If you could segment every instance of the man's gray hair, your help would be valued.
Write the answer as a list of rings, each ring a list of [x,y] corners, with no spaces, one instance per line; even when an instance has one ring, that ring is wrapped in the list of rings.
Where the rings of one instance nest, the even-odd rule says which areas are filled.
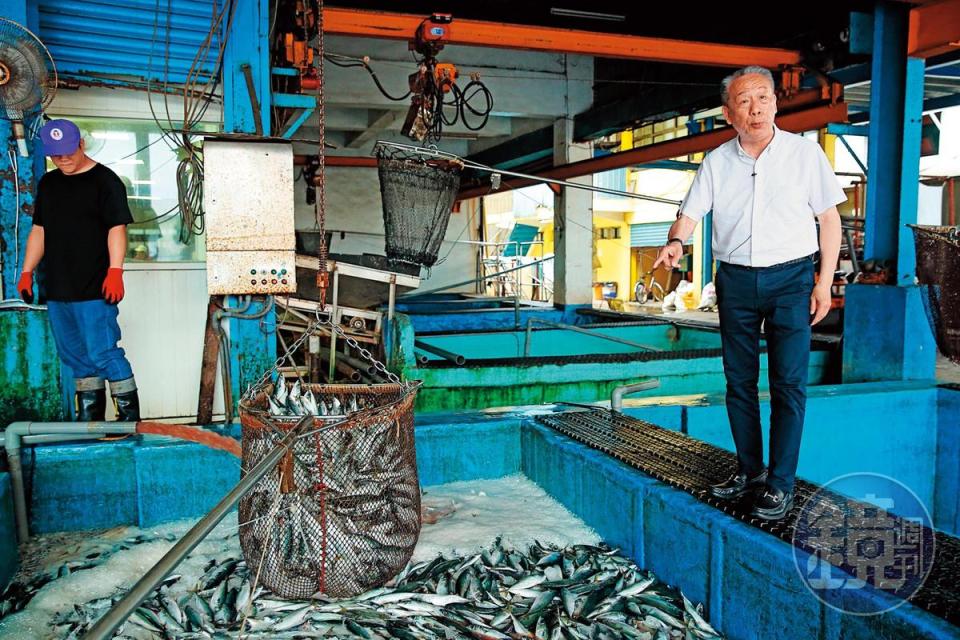
[[[773,76],[767,68],[755,65],[751,65],[740,69],[725,77],[722,81],[722,90],[721,94],[722,104],[727,105],[729,98],[729,88],[733,81],[742,76],[750,74],[759,74],[765,77],[769,81],[771,88],[775,89],[775,84]]]

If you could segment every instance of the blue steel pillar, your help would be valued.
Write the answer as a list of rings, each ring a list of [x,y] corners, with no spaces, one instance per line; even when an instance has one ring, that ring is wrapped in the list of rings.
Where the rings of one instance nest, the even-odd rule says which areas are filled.
[[[935,374],[936,347],[923,309],[919,288],[914,285],[915,257],[911,232],[905,225],[917,222],[920,139],[924,74],[924,60],[906,57],[906,48],[909,7],[893,2],[878,2],[875,8],[869,131],[867,205],[865,225],[865,259],[886,260],[895,272],[895,285],[850,285],[846,290],[843,366],[843,382],[886,380],[933,379]]]
[[[224,53],[223,77],[224,87],[224,126],[226,132],[256,133],[256,120],[244,70],[245,65],[249,66],[264,136],[270,134],[270,76],[269,53],[269,3],[265,0],[238,0]]]
[[[702,239],[701,243],[702,251],[702,284],[705,285],[713,280],[713,263],[714,259],[712,251],[712,211],[703,217],[701,222],[702,234]]]
[[[712,251],[712,211],[706,214],[702,219],[701,226],[702,239],[701,243],[702,251],[702,286],[712,281],[714,272],[713,267],[714,257]],[[702,122],[701,132],[709,131],[714,128],[714,117],[707,117]]]
[[[269,7],[268,0],[238,0],[225,50],[223,70],[224,98],[223,108],[225,132],[255,134],[258,114],[263,135],[270,135],[270,124]],[[276,344],[272,329],[275,325],[269,314],[263,321],[230,319],[229,326],[232,360],[230,364],[233,383],[233,397],[236,402],[247,387],[257,381],[264,371],[272,367],[276,357]],[[255,100],[251,99],[245,69],[252,79]],[[261,303],[254,303],[247,313],[252,314],[263,309]],[[228,296],[227,304],[234,307],[238,305],[236,296]],[[255,116],[254,101],[259,109]]]

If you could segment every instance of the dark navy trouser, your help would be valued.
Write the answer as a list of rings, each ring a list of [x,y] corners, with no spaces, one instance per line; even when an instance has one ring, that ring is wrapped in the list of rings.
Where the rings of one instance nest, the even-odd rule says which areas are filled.
[[[814,279],[814,268],[812,259],[803,259],[769,267],[755,268],[723,263],[718,264],[715,282],[717,293],[724,369],[727,383],[726,404],[740,470],[754,476],[764,468],[758,390],[761,322],[766,333],[771,411],[769,449],[769,484],[783,491],[793,490],[804,418],[811,333],[809,308]]]

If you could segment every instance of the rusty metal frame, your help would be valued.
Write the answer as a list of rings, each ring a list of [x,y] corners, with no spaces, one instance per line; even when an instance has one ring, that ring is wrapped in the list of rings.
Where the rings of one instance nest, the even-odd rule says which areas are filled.
[[[610,170],[707,151],[733,138],[736,133],[731,126],[704,133],[683,137],[630,150],[559,166],[539,174],[540,177],[565,180]],[[831,122],[845,122],[847,118],[847,105],[841,102],[825,104],[779,116],[776,120],[778,127],[787,131],[800,132],[818,129]],[[463,188],[458,195],[459,200],[492,194],[489,186]],[[525,187],[537,183],[531,179],[514,179],[502,184],[500,191]]]
[[[798,65],[801,61],[800,52],[787,49],[710,43],[549,27],[474,20],[458,19],[451,25],[450,44],[481,46],[534,51],[557,52],[626,59],[726,67],[740,67],[752,64],[774,69],[784,65]],[[324,32],[330,34],[404,40],[410,40],[425,17],[417,15],[357,10],[327,6],[324,10]]]

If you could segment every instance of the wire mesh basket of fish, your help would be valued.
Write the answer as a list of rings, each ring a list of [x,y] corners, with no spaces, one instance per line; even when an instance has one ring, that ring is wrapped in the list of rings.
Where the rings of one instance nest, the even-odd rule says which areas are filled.
[[[386,241],[385,251],[388,258],[430,267],[437,261],[441,243],[445,235],[455,198],[459,188],[462,164],[451,159],[424,157],[398,148],[378,144],[374,150],[378,160],[378,168]]]
[[[329,597],[349,597],[384,584],[408,564],[421,528],[420,495],[414,446],[413,407],[419,382],[363,385],[302,385],[298,382],[267,385],[240,404],[243,469],[249,469],[270,452],[283,435],[309,415],[314,425],[307,436],[299,438],[273,474],[268,474],[239,502],[241,548],[249,566],[261,583],[281,597],[305,599],[319,592]]]
[[[909,225],[914,233],[918,281],[925,294],[923,298],[925,310],[940,351],[956,363],[960,363],[960,227],[943,226]]]

